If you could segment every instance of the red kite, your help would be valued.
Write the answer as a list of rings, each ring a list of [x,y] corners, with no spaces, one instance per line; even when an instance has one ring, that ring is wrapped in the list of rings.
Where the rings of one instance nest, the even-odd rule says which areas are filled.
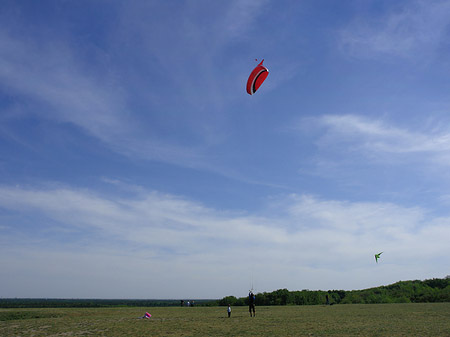
[[[262,65],[264,60],[264,58],[259,64],[259,65],[254,68],[249,77],[247,83],[247,93],[251,95],[253,95],[258,89],[260,87],[267,77],[269,73],[268,69]]]

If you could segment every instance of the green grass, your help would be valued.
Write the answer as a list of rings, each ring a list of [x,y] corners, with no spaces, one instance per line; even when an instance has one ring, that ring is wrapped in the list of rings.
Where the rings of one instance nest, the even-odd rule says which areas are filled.
[[[142,308],[133,308],[29,309],[0,309],[0,336],[181,336],[450,336],[450,303],[428,303],[426,304],[396,304],[309,306],[285,306],[257,307],[257,317],[250,318],[246,307],[233,307],[231,319],[227,317],[226,307],[204,307],[184,308],[178,307],[166,308],[160,307],[148,309]],[[150,320],[137,319],[148,310],[153,316]]]

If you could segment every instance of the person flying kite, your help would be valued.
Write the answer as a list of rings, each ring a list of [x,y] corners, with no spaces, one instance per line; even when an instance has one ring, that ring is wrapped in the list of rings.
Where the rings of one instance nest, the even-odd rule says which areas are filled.
[[[252,310],[253,312],[253,317],[255,317],[256,316],[255,311],[255,307],[256,297],[253,292],[254,291],[250,291],[249,294],[248,301],[249,299],[249,309],[250,317],[252,317]]]
[[[380,256],[383,252],[379,252],[381,253],[375,254],[375,258],[377,264],[378,262],[378,258],[379,260]]]

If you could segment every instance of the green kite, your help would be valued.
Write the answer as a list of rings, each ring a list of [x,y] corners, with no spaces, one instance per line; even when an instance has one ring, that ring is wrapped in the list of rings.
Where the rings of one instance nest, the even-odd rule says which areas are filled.
[[[375,254],[375,258],[377,264],[378,262],[378,258],[379,260],[380,256],[383,252],[379,252],[381,253]]]

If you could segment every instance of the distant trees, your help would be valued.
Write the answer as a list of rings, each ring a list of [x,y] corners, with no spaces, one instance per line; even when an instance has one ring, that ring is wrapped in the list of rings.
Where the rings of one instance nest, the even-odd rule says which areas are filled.
[[[303,290],[299,291],[290,291],[286,289],[279,289],[272,292],[265,292],[256,294],[256,305],[260,306],[281,305],[325,305],[327,296],[331,304],[346,304],[359,303],[363,304],[382,303],[407,303],[430,302],[450,302],[450,275],[442,279],[437,278],[421,281],[417,280],[411,281],[401,281],[390,285],[367,289],[350,291],[340,290],[318,291]],[[0,308],[80,307],[114,307],[123,306],[142,307],[165,306],[180,306],[180,300],[161,300],[81,299],[23,299],[11,298],[9,299],[0,299]],[[219,300],[195,300],[196,306],[228,306],[241,306],[248,305],[248,297],[237,298],[233,296],[227,296]]]
[[[272,292],[265,292],[256,294],[256,305],[262,305],[266,306],[275,305],[313,305],[326,304],[326,298],[328,294],[330,304],[350,304],[355,303],[364,304],[387,303],[407,303],[430,302],[450,302],[450,276],[440,279],[436,278],[423,281],[418,280],[410,281],[402,281],[386,286],[361,290],[348,291],[342,290],[316,291],[305,290],[299,291],[290,291],[286,289],[279,289]],[[230,304],[234,306],[243,305],[247,305],[246,298],[237,298],[233,296],[228,296],[217,302],[220,305],[226,305]]]
[[[220,300],[219,299],[218,305],[223,306],[229,306],[227,305],[236,306],[242,306],[248,304],[246,301],[246,298],[237,298],[233,296],[227,296]]]
[[[156,300],[126,299],[48,299],[7,298],[5,299],[0,299],[0,308],[88,308],[111,307],[172,307],[180,305],[180,300]],[[213,305],[217,305],[216,301],[196,299],[195,301],[196,305],[204,306]]]

